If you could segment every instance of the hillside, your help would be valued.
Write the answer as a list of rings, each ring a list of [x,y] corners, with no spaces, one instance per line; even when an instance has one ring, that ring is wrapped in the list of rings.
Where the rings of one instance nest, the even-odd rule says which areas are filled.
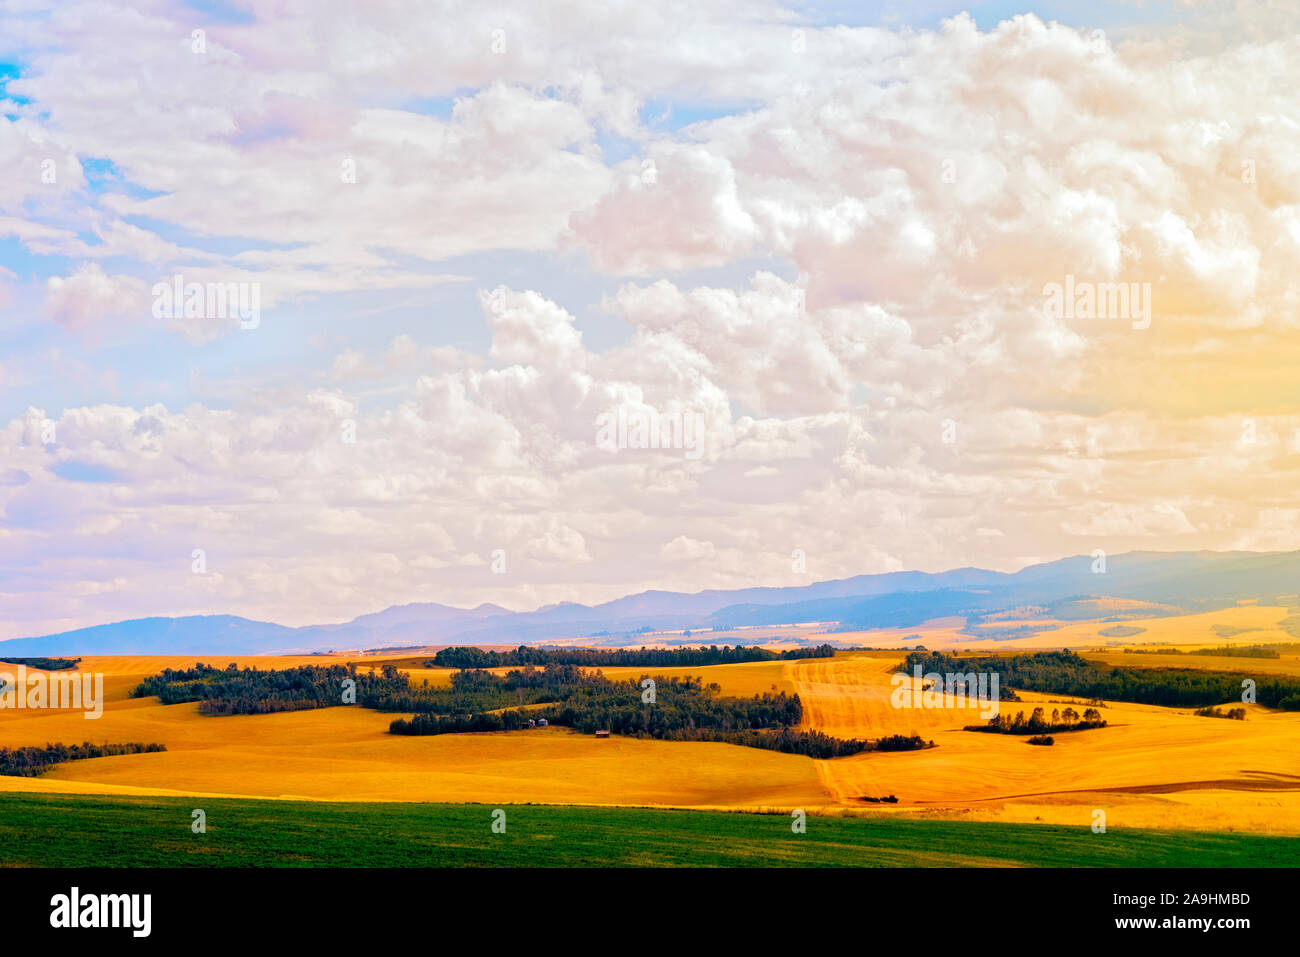
[[[293,628],[229,615],[146,618],[0,642],[0,655],[274,653],[452,644],[520,644],[594,635],[609,646],[639,644],[643,631],[697,630],[696,644],[712,630],[817,621],[837,631],[912,627],[941,617],[967,618],[969,634],[997,638],[1019,635],[1015,623],[1033,618],[1114,621],[1208,611],[1250,601],[1286,606],[1300,603],[1300,553],[1206,552],[1169,553],[1137,552],[1108,557],[1104,574],[1095,574],[1092,556],[1077,556],[1031,566],[1011,574],[965,567],[940,573],[908,572],[867,575],[797,586],[693,592],[647,591],[592,606],[568,602],[519,613],[489,603],[468,610],[437,603],[407,603],[340,623]]]

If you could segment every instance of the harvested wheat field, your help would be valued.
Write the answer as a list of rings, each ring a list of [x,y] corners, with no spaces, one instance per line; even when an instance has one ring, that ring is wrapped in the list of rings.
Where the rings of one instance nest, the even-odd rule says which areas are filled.
[[[1094,808],[1107,811],[1108,825],[1244,829],[1300,834],[1300,714],[1277,712],[1251,705],[1246,722],[1197,717],[1191,710],[1112,702],[1100,709],[1109,727],[1057,734],[1055,747],[1029,746],[1023,737],[966,732],[962,725],[983,723],[977,707],[892,708],[890,675],[901,654],[891,660],[877,655],[799,662],[787,665],[804,703],[805,725],[842,738],[918,733],[938,746],[927,751],[861,755],[816,763],[824,783],[842,805],[861,805],[864,797],[898,796],[896,809],[967,815],[985,819],[1091,824]],[[1003,702],[1008,711],[1081,703],[1063,696],[1022,692],[1023,703]]]
[[[1279,676],[1300,677],[1300,653],[1280,653],[1278,658],[1265,658],[1201,654],[1149,653],[1136,654],[1119,651],[1100,652],[1080,652],[1086,659],[1111,666],[1131,668],[1172,668],[1241,673],[1246,676]]]
[[[80,712],[25,710],[0,712],[0,747],[34,746],[52,742],[159,742],[168,751],[68,762],[37,778],[0,777],[0,790],[126,794],[171,794],[371,801],[465,801],[728,808],[799,807],[831,813],[885,813],[1091,826],[1094,809],[1105,809],[1108,825],[1300,833],[1300,715],[1250,706],[1246,722],[1197,717],[1190,710],[1111,702],[1101,709],[1108,728],[1057,734],[1054,748],[1030,747],[1022,737],[961,731],[983,720],[977,707],[894,708],[892,676],[903,651],[843,652],[834,658],[675,668],[607,668],[608,677],[690,674],[721,685],[725,694],[750,695],[774,689],[799,693],[804,706],[804,726],[846,739],[917,733],[939,746],[921,752],[871,753],[826,761],[732,745],[592,737],[558,729],[406,738],[385,733],[394,716],[352,707],[229,717],[202,716],[194,703],[164,706],[156,698],[129,699],[129,692],[147,673],[194,664],[194,658],[104,657],[83,660],[82,670],[106,674],[104,717],[88,721]],[[1090,656],[1116,664],[1296,674],[1296,658],[1256,659],[1182,655],[1136,655],[1110,651]],[[325,656],[204,658],[208,663],[275,668],[349,660]],[[1023,703],[1003,703],[1009,710],[1082,704],[1059,696],[1022,692]],[[449,680],[448,670],[413,667],[413,679]],[[896,805],[871,804],[862,799],[898,796]],[[360,666],[378,666],[384,659],[368,658]]]
[[[789,663],[781,661],[769,661],[686,667],[608,667],[600,669],[606,677],[615,680],[637,679],[645,675],[682,678],[696,676],[720,686],[722,694],[732,696],[748,696],[773,692],[795,693],[797,689],[788,676],[787,667]]]
[[[38,778],[0,777],[0,790],[216,795],[371,801],[463,801],[733,807],[821,805],[827,800],[813,763],[807,758],[728,745],[612,738],[604,741],[556,728],[514,733],[401,737],[386,733],[393,716],[351,706],[263,715],[201,716],[195,704],[161,705],[156,698],[129,699],[128,694],[144,675],[122,673],[149,661],[98,658],[84,660],[82,668],[106,672],[104,716],[90,721],[79,711],[21,710],[0,712],[0,747],[37,746],[52,742],[159,742],[167,752],[105,757],[62,764]],[[234,659],[263,668],[323,661],[319,656],[309,659]],[[178,667],[179,659],[155,667]]]
[[[1299,640],[1279,624],[1293,614],[1285,606],[1241,604],[1206,613],[1113,621],[1094,620],[1076,621],[1046,618],[1017,619],[991,623],[1017,627],[1032,626],[1042,630],[1012,638],[977,638],[965,632],[966,622],[961,618],[934,619],[914,628],[828,633],[826,637],[837,642],[876,648],[907,648],[923,645],[930,649],[969,649],[987,653],[1046,649],[1117,648],[1167,644],[1197,647],[1295,642]],[[1102,634],[1119,626],[1141,629],[1140,633],[1127,637],[1113,637]],[[1222,633],[1217,628],[1227,629],[1229,633]]]
[[[589,669],[599,671],[612,680],[631,680],[650,675],[657,677],[706,677],[709,682],[719,684],[723,695],[747,696],[776,691],[794,693],[796,689],[787,677],[781,661],[769,661],[700,666],[649,667],[645,666],[614,666]],[[352,659],[360,670],[377,669],[387,662],[409,676],[413,685],[431,684],[435,686],[449,686],[454,669],[424,667],[422,659],[367,659]],[[520,666],[504,666],[484,670],[499,677]],[[330,659],[315,658],[314,664],[330,663]]]

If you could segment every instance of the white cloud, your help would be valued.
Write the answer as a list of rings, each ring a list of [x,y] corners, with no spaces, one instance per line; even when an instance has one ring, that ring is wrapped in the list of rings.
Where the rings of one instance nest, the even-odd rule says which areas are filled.
[[[1285,547],[1300,414],[1292,400],[1300,301],[1293,274],[1300,243],[1300,130],[1293,118],[1300,40],[1260,13],[1232,32],[1214,9],[1194,32],[1162,31],[1098,49],[1088,33],[1024,16],[982,33],[963,15],[934,30],[818,28],[774,4],[579,4],[559,19],[536,4],[455,7],[436,19],[415,3],[360,8],[322,21],[305,2],[257,6],[255,24],[212,24],[206,55],[188,49],[193,12],[161,3],[127,11],[88,2],[47,18],[0,14],[0,31],[30,45],[0,128],[0,233],[30,256],[2,274],[14,324],[43,311],[39,344],[0,367],[9,420],[0,430],[1,561],[25,569],[4,595],[12,635],[142,614],[221,610],[301,624],[413,600],[528,604],[608,598],[638,589],[790,584],[789,551],[803,547],[819,577],[972,564],[1011,567],[1025,556],[1145,548]],[[178,272],[194,282],[255,282],[289,320],[232,342],[180,325],[189,341],[147,344],[159,384],[131,369],[124,384],[87,332],[147,321],[149,284]],[[1150,282],[1157,311],[1150,328],[1044,316],[1041,288],[1065,278]],[[595,448],[597,416],[613,412],[704,415],[705,452]],[[675,130],[657,117],[694,108],[731,113]],[[214,574],[199,581],[188,573],[190,549],[207,547]],[[44,442],[37,397],[58,428],[57,443]],[[493,576],[487,555],[507,552],[510,573]],[[1240,442],[1246,416],[1256,419],[1258,442]],[[791,49],[792,26],[804,26],[807,52]]]
[[[619,186],[591,209],[573,215],[574,238],[587,246],[597,267],[608,273],[636,275],[714,266],[742,257],[751,251],[759,237],[758,226],[742,206],[737,193],[735,172],[727,159],[705,148],[663,144],[656,146],[644,160],[625,165]]]
[[[51,277],[47,282],[44,310],[49,317],[68,326],[84,327],[111,317],[122,318],[148,318],[151,301],[144,283],[130,276],[106,274],[98,263],[81,263],[72,274],[66,277]]]
[[[665,559],[675,562],[691,562],[716,558],[717,550],[712,542],[694,539],[684,535],[680,535],[670,541],[665,543],[661,549],[660,553]]]

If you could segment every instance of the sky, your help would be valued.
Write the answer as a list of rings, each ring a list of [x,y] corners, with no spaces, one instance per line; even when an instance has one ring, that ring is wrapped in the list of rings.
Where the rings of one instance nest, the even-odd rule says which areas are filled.
[[[153,615],[234,614],[292,625],[339,621],[403,602],[495,603],[520,611],[559,601],[601,602],[630,592],[802,584],[863,573],[976,566],[1003,570],[1094,551],[1300,548],[1294,474],[1300,462],[1300,297],[1293,277],[1300,248],[1300,14],[1283,2],[777,4],[772,2],[336,3],[258,0],[31,3],[0,1],[0,639]],[[700,424],[692,445],[601,439],[607,421]]]

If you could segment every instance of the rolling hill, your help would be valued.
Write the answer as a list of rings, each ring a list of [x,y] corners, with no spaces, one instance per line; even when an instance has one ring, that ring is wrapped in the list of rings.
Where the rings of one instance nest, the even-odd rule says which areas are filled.
[[[964,616],[972,626],[1014,627],[1016,620],[1036,617],[1116,621],[1184,612],[1206,611],[1250,600],[1286,605],[1300,604],[1300,552],[1270,553],[1237,552],[1133,553],[1108,557],[1105,573],[1094,573],[1092,556],[1076,556],[1007,573],[965,567],[940,573],[904,572],[866,575],[799,586],[714,590],[689,593],[651,590],[591,606],[567,602],[521,613],[488,603],[469,610],[431,602],[396,606],[346,622],[293,628],[229,615],[144,618],[0,642],[0,655],[270,653],[443,644],[517,644],[596,635],[606,644],[636,644],[640,631],[677,629],[720,630],[742,626],[769,626],[812,621],[832,623],[832,630],[911,627],[939,617]]]

